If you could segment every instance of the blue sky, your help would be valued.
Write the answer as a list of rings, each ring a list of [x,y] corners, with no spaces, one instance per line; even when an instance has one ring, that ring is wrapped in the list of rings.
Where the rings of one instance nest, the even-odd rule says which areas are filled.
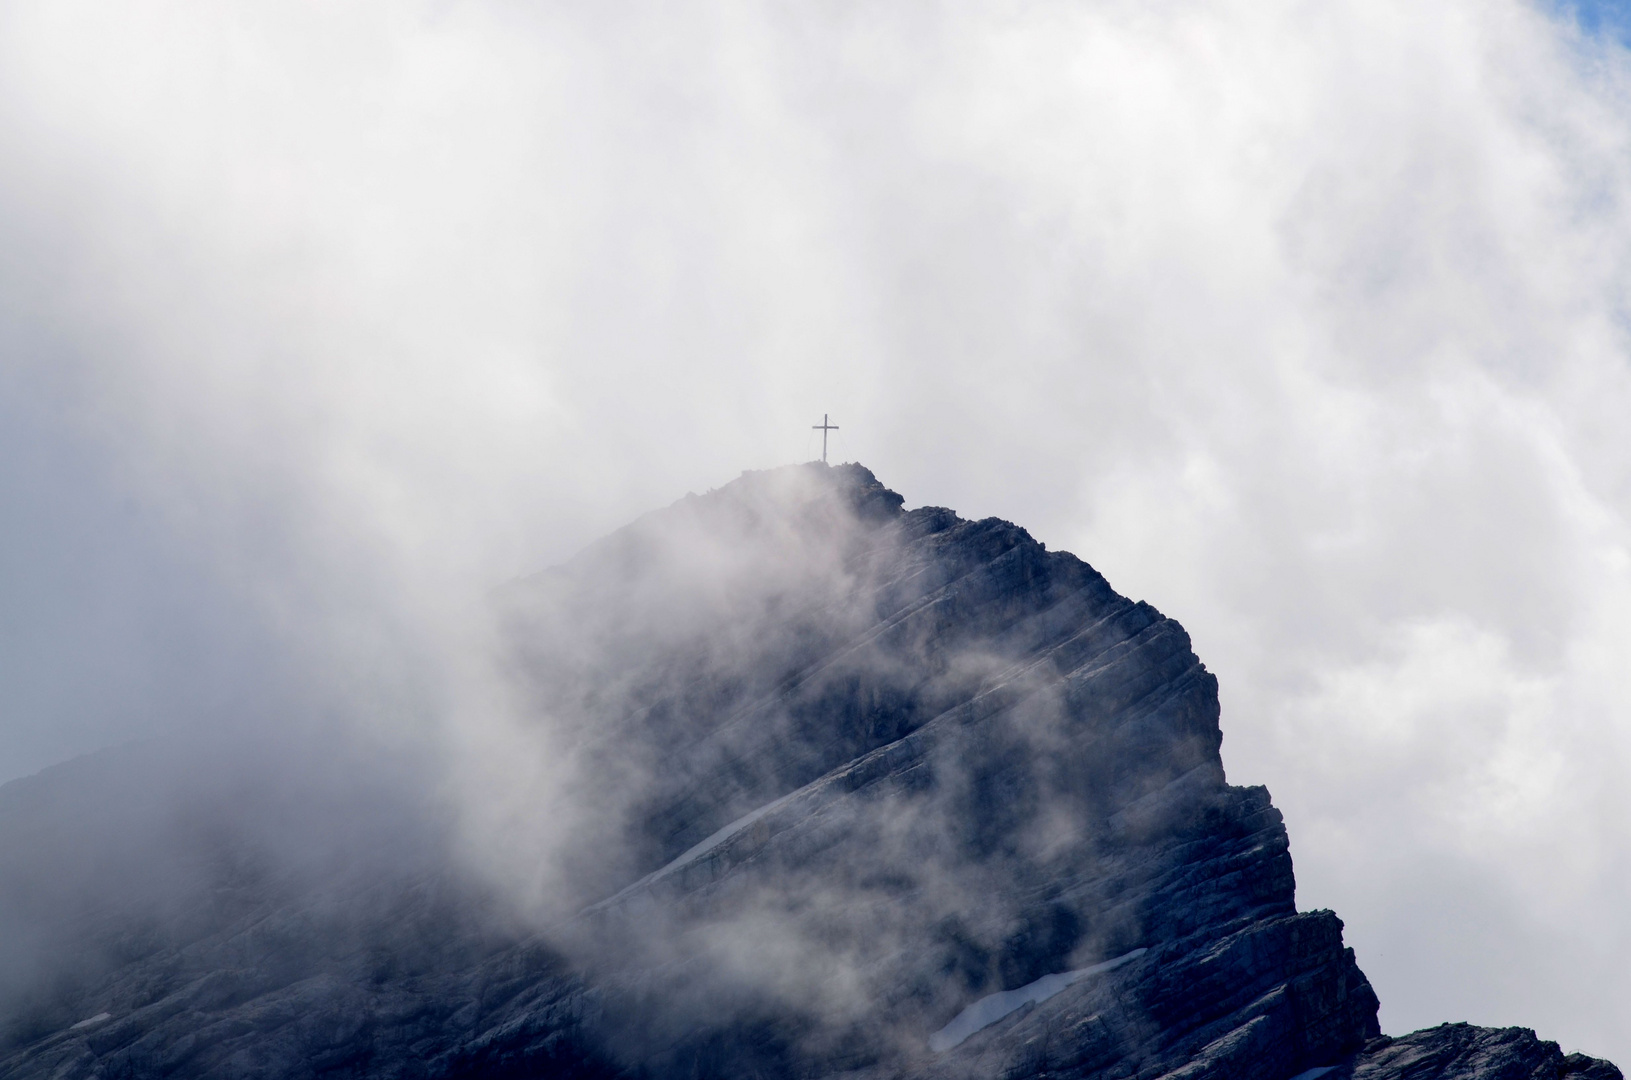
[[[1576,19],[1585,30],[1592,33],[1600,33],[1614,38],[1623,43],[1631,43],[1631,3],[1626,0],[1570,0],[1557,5],[1559,10]]]

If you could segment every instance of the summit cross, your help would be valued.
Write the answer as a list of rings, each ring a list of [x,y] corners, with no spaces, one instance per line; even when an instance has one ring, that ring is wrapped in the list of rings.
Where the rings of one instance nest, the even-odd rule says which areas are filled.
[[[838,425],[831,425],[828,421],[828,415],[824,413],[822,425],[812,425],[812,430],[822,430],[823,434],[823,442],[822,461],[825,465],[827,461],[827,446],[828,432],[832,430],[838,430]]]

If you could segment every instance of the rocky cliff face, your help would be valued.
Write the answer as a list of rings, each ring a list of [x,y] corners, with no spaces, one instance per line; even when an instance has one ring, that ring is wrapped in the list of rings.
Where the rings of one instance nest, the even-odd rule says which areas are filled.
[[[511,587],[499,600],[518,693],[570,763],[551,809],[548,888],[523,933],[488,890],[446,869],[429,824],[387,859],[262,870],[233,836],[176,848],[185,900],[42,918],[37,889],[0,892],[15,921],[45,927],[86,956],[53,983],[16,976],[0,1076],[34,1076],[1179,1077],[1619,1077],[1612,1065],[1562,1053],[1528,1033],[1451,1026],[1392,1040],[1378,1036],[1376,999],[1331,912],[1297,912],[1286,830],[1265,789],[1229,787],[1221,765],[1217,687],[1177,622],[1115,593],[1094,569],[1002,521],[967,522],[938,507],[911,511],[861,467],[812,465],[758,474],[641,519],[562,567]],[[0,804],[0,882],[59,877],[18,840],[55,820],[78,778],[72,766]]]

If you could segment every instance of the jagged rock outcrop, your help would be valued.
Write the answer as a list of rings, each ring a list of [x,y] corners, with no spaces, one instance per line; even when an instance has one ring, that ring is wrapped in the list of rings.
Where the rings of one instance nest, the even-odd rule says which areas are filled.
[[[1612,1065],[1562,1053],[1528,1033],[1450,1026],[1389,1041],[1378,1036],[1376,999],[1330,911],[1297,912],[1287,832],[1265,789],[1229,787],[1221,766],[1217,687],[1177,622],[1120,595],[1074,555],[1048,552],[1016,525],[903,504],[862,467],[813,465],[756,474],[651,515],[499,597],[515,691],[569,763],[542,818],[551,882],[525,931],[503,917],[503,896],[438,862],[439,831],[386,832],[406,853],[337,870],[255,861],[229,834],[175,848],[185,899],[72,915],[55,940],[102,943],[55,983],[18,982],[0,1075],[23,1077],[259,1076],[1004,1077],[1156,1078],[1427,1077],[1619,1077]],[[85,794],[71,765],[0,805],[0,873],[46,875],[18,838]],[[0,891],[12,912],[40,901]]]
[[[1331,1080],[1443,1078],[1447,1080],[1576,1080],[1621,1080],[1621,1072],[1609,1062],[1577,1053],[1565,1055],[1556,1043],[1539,1040],[1533,1030],[1520,1028],[1489,1029],[1460,1023],[1426,1029],[1398,1038],[1379,1037],[1366,1045],[1362,1053],[1323,1074]]]

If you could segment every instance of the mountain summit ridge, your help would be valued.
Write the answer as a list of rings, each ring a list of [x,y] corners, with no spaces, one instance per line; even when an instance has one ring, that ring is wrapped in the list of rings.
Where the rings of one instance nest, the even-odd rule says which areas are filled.
[[[505,834],[495,847],[538,852],[549,888],[534,900],[532,930],[488,915],[502,903],[426,855],[345,877],[256,878],[234,839],[231,859],[181,858],[197,882],[180,905],[76,923],[57,938],[106,941],[102,956],[50,991],[18,992],[0,1051],[0,1077],[110,1077],[954,1077],[1217,1080],[1522,1077],[1618,1080],[1618,1070],[1517,1030],[1448,1025],[1395,1039],[1379,1035],[1376,997],[1331,911],[1297,912],[1289,838],[1265,788],[1226,784],[1216,681],[1173,619],[1116,593],[1090,565],[997,518],[968,521],[941,507],[911,509],[863,466],[816,463],[758,472],[643,516],[560,565],[503,589],[495,605],[514,699],[570,765],[529,821],[534,847]],[[42,873],[13,842],[56,812],[0,803],[0,872]]]

